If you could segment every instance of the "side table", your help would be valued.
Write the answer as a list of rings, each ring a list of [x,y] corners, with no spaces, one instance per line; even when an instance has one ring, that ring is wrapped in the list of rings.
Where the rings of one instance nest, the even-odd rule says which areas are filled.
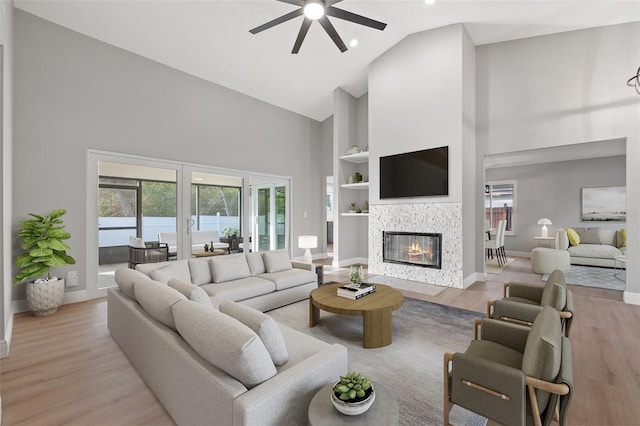
[[[618,256],[615,256],[614,265],[614,272],[613,277],[621,281],[625,281],[625,279],[619,277],[619,276],[622,272],[623,268],[626,269],[626,255],[622,255]]]
[[[323,265],[321,264],[315,264],[314,262],[315,270],[315,271],[317,275],[318,286],[321,286],[323,283]]]
[[[349,416],[338,412],[331,401],[331,395],[333,384],[329,384],[320,389],[313,398],[309,406],[308,415],[309,425],[314,426],[369,425],[377,424],[393,426],[399,424],[399,407],[396,399],[386,386],[377,382],[372,382],[375,392],[375,400],[369,410],[360,415],[354,416]]]

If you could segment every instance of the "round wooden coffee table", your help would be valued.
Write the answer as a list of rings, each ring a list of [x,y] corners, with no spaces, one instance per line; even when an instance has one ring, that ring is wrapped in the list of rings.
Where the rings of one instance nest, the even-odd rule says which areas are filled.
[[[320,315],[319,311],[322,310],[340,315],[363,316],[363,348],[377,348],[392,344],[392,312],[402,306],[404,299],[399,291],[388,286],[376,283],[376,292],[355,300],[337,296],[337,288],[345,284],[334,284],[326,285],[312,291],[309,296],[309,326],[313,327],[318,323]]]

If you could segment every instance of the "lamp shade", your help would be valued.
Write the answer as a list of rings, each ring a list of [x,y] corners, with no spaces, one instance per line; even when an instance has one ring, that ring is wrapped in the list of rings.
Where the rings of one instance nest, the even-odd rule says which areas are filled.
[[[541,231],[541,237],[546,238],[548,237],[548,232],[547,225],[551,225],[553,223],[547,218],[542,218],[538,220],[537,224],[539,225],[543,225]]]
[[[306,249],[316,248],[317,246],[317,236],[309,235],[305,235],[307,236],[299,236],[298,239],[298,244],[299,248]]]

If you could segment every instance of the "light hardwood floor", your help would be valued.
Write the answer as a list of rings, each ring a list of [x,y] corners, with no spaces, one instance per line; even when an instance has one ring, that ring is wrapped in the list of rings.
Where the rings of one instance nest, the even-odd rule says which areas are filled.
[[[25,424],[33,425],[75,424],[82,425],[172,425],[173,421],[138,375],[110,336],[106,326],[106,299],[61,306],[57,314],[39,319],[28,313],[15,315],[13,338],[9,357],[0,361],[0,389],[2,400],[2,424],[7,425]],[[640,307],[623,304],[621,292],[573,286],[576,315],[572,330],[574,377],[575,394],[570,408],[569,425],[640,425],[640,311]],[[422,296],[405,292],[409,296],[484,313],[487,300],[501,297],[503,282],[515,281],[541,283],[538,275],[531,274],[528,259],[517,259],[500,275],[489,275],[488,282],[476,282],[468,290],[447,289],[436,296]],[[325,266],[325,282],[346,280],[348,269],[334,270]]]

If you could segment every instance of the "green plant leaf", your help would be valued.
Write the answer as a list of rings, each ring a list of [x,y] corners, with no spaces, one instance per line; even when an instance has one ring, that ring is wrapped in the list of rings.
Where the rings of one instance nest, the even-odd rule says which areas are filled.
[[[59,209],[55,209],[50,213],[49,217],[52,219],[57,219],[66,214],[66,210],[61,208]]]
[[[38,247],[43,247],[50,248],[55,251],[65,251],[70,249],[70,248],[67,244],[62,241],[58,239],[52,238],[48,238],[48,239],[38,242]]]
[[[43,276],[49,269],[46,265],[36,263],[22,270],[14,279],[14,283],[18,283],[26,280],[32,278]]]
[[[67,239],[71,237],[71,235],[62,228],[53,228],[49,230],[48,235],[49,238],[53,238],[60,239],[60,240]]]
[[[30,250],[28,254],[33,257],[35,258],[40,257],[45,257],[50,256],[53,254],[53,250],[49,248],[36,247],[31,250]]]

